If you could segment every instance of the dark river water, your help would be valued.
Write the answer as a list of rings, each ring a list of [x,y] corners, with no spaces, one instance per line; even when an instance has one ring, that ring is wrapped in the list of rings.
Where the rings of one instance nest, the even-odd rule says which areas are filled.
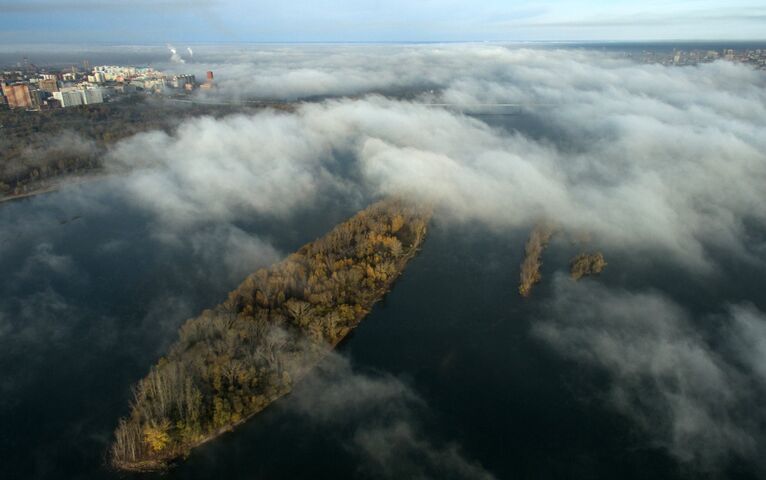
[[[595,399],[606,389],[606,380],[598,373],[561,357],[529,332],[550,296],[555,272],[563,272],[576,247],[556,240],[545,254],[544,280],[525,301],[516,294],[519,264],[527,231],[500,232],[476,225],[444,223],[437,212],[424,247],[386,297],[338,349],[357,377],[403,385],[414,398],[404,409],[341,410],[340,419],[320,421],[305,412],[312,399],[311,380],[236,431],[194,451],[189,459],[160,477],[174,479],[374,478],[385,469],[372,463],[356,445],[372,423],[385,430],[387,422],[407,421],[419,444],[398,462],[425,463],[427,452],[438,452],[430,461],[445,464],[441,479],[453,471],[446,460],[448,451],[500,478],[695,478],[695,473],[681,466],[630,421]],[[1,206],[0,212],[0,477],[10,479],[125,478],[105,467],[105,451],[118,418],[127,413],[131,387],[161,355],[184,319],[220,302],[240,280],[216,267],[220,257],[201,253],[191,242],[166,240],[155,235],[153,220],[119,196],[107,180]],[[725,301],[749,299],[764,309],[758,280],[765,272],[722,260],[736,274],[697,283],[682,271],[605,250],[610,267],[595,282],[633,288],[650,287],[663,292],[694,312],[717,312]],[[283,254],[322,234],[356,209],[327,201],[284,219],[260,218],[239,225],[244,231],[268,240]],[[753,479],[746,464],[732,467],[726,476]],[[248,271],[270,260],[242,259]]]

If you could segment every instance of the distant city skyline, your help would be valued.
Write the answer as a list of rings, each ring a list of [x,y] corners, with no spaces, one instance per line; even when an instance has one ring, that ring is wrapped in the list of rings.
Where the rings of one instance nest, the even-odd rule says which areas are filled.
[[[151,43],[174,42],[201,43],[230,42],[352,42],[503,41],[631,41],[654,40],[761,40],[766,38],[766,7],[762,1],[743,0],[661,1],[549,0],[544,2],[487,0],[474,1],[430,0],[419,1],[329,0],[274,2],[231,0],[136,0],[131,2],[108,0],[51,1],[46,0],[0,1],[0,44],[53,43]]]

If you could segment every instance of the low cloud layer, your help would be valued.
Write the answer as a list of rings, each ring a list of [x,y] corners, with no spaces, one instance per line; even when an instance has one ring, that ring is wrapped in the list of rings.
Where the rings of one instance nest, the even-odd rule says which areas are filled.
[[[185,122],[172,137],[160,131],[141,134],[118,145],[112,156],[117,165],[137,170],[127,177],[127,189],[136,200],[160,215],[165,222],[182,225],[208,219],[234,219],[248,212],[285,215],[312,200],[323,186],[332,184],[333,180],[322,163],[330,146],[319,134],[305,131],[299,117],[267,113],[252,117],[232,116],[219,120],[205,117]]]
[[[233,116],[222,119],[201,118],[186,122],[173,134],[147,133],[121,143],[111,155],[115,164],[141,168],[127,180],[127,187],[137,200],[152,206],[166,222],[187,223],[206,216],[227,218],[249,211],[284,215],[328,193],[362,196],[402,193],[439,204],[456,219],[478,219],[494,226],[515,227],[545,218],[569,230],[589,232],[605,243],[635,250],[664,250],[670,259],[700,271],[711,269],[705,250],[712,247],[725,249],[743,258],[757,260],[758,245],[753,244],[750,228],[764,228],[766,215],[760,205],[766,193],[766,142],[760,133],[766,113],[766,81],[761,73],[728,62],[685,68],[644,65],[593,52],[510,49],[497,46],[455,46],[395,50],[402,58],[375,63],[384,56],[369,56],[366,63],[342,46],[327,58],[314,58],[305,52],[292,64],[288,53],[285,67],[247,72],[254,83],[270,80],[288,89],[294,72],[318,63],[355,72],[335,77],[341,92],[355,92],[357,77],[371,78],[386,85],[413,88],[418,82],[437,85],[439,90],[410,102],[375,96],[302,105],[293,113],[263,112],[253,116]],[[509,112],[529,124],[544,125],[536,132],[525,131],[524,125],[507,128],[501,119],[486,122],[451,109],[429,106],[436,101],[474,112],[481,104],[520,104]],[[219,95],[230,95],[237,90],[223,84]],[[405,65],[409,73],[400,75],[393,63]],[[394,79],[378,73],[390,67]],[[250,68],[246,62],[230,68]],[[375,86],[364,81],[363,91]]]
[[[303,104],[290,113],[267,111],[254,115],[189,120],[173,133],[149,133],[121,142],[111,155],[111,164],[135,170],[124,179],[124,191],[172,231],[192,231],[199,223],[231,222],[246,212],[286,217],[329,195],[356,200],[394,193],[437,205],[440,220],[481,223],[496,230],[526,228],[543,220],[568,233],[586,234],[601,248],[683,267],[691,275],[716,275],[716,254],[763,266],[766,214],[761,206],[766,196],[766,141],[762,134],[766,108],[766,76],[747,67],[726,62],[684,68],[637,64],[616,56],[585,51],[526,49],[466,45],[451,47],[332,48],[327,55],[285,47],[225,57],[218,66],[218,99],[305,97],[315,95],[353,95],[373,91],[413,93],[391,97],[372,95]],[[756,413],[766,394],[763,371],[766,331],[764,314],[748,306],[730,307],[726,316],[697,318],[658,292],[612,290],[586,282],[578,286],[557,277],[547,321],[535,327],[535,333],[562,355],[607,372],[611,380],[607,403],[641,425],[652,439],[683,462],[710,472],[736,457],[753,460],[766,441],[761,430],[766,418]],[[382,471],[402,453],[378,448],[394,442],[445,465],[450,447],[432,449],[409,422],[393,422],[356,434],[353,447]],[[351,387],[407,399],[409,392],[391,380],[367,384],[351,375]],[[333,413],[332,395],[315,397]],[[715,342],[707,326],[723,325]],[[319,421],[328,421],[318,408]]]
[[[574,283],[560,275],[555,279],[554,298],[546,312],[547,320],[533,326],[535,335],[563,355],[582,365],[603,370],[609,375],[607,401],[614,408],[632,419],[649,434],[651,439],[681,460],[706,470],[714,470],[732,459],[757,460],[766,439],[763,429],[766,418],[760,408],[766,398],[766,379],[763,375],[763,366],[766,361],[766,315],[750,306],[733,306],[724,317],[693,318],[684,308],[656,291],[631,292],[604,287],[592,282]],[[721,325],[711,333],[710,325]]]
[[[355,371],[348,359],[333,352],[322,363],[291,395],[289,407],[313,421],[345,431],[352,427],[353,433],[345,446],[349,451],[362,459],[360,466],[365,477],[376,478],[465,479],[490,480],[496,478],[477,462],[467,459],[457,444],[440,445],[429,439],[417,415],[427,410],[427,405],[409,386],[393,376],[365,374]]]

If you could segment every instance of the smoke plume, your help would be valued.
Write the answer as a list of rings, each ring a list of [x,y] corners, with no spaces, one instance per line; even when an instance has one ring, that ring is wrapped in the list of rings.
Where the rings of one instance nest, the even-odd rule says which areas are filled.
[[[186,63],[184,59],[178,54],[176,48],[169,44],[167,46],[168,49],[171,53],[171,57],[170,59],[171,63],[181,64],[185,64]]]

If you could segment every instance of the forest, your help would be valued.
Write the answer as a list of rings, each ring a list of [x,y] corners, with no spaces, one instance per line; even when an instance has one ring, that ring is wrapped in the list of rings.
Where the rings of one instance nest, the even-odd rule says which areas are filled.
[[[129,415],[119,421],[110,453],[111,465],[122,470],[145,471],[165,468],[171,461],[188,455],[192,448],[230,430],[285,394],[365,317],[375,302],[383,296],[423,243],[431,209],[415,206],[400,199],[388,198],[372,205],[336,227],[325,236],[305,245],[282,261],[252,274],[219,305],[186,322],[180,329],[178,340],[134,388]]]
[[[172,100],[133,95],[111,103],[38,111],[31,111],[0,109],[0,199],[27,194],[48,188],[68,175],[81,175],[96,172],[103,166],[103,158],[108,146],[120,140],[144,131],[157,130],[172,131],[182,120],[196,116],[207,115],[218,117],[238,112],[251,112],[259,108],[270,108],[289,109],[291,105],[279,103],[255,106],[207,105],[176,102]]]

